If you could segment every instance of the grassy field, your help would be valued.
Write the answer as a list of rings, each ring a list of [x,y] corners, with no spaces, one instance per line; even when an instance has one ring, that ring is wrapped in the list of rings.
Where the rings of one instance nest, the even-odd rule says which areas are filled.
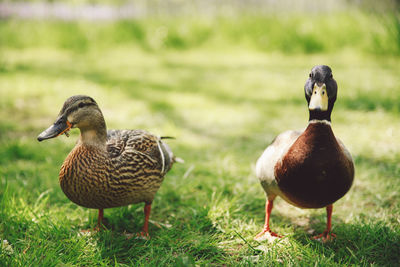
[[[397,266],[400,261],[400,77],[398,39],[377,18],[360,13],[308,16],[198,20],[157,20],[109,23],[18,21],[0,21],[0,217],[0,266],[94,266],[169,265],[182,266],[223,265],[376,266]],[[150,228],[151,240],[125,239],[124,232],[139,232],[143,222],[142,204],[105,210],[107,231],[88,235],[79,231],[93,227],[96,221],[96,211],[77,206],[68,200],[58,185],[59,168],[80,133],[74,129],[69,139],[64,136],[40,143],[35,138],[54,121],[65,99],[73,94],[86,94],[95,98],[104,114],[108,128],[145,129],[159,135],[175,136],[176,140],[168,141],[176,155],[184,159],[185,164],[176,164],[168,174],[153,203]],[[356,179],[351,191],[334,205],[333,230],[337,235],[336,241],[324,244],[310,239],[311,234],[321,232],[325,226],[325,210],[303,210],[295,208],[278,199],[272,214],[271,227],[286,237],[274,243],[257,242],[252,239],[263,227],[265,195],[254,173],[255,162],[265,148],[277,134],[288,129],[301,129],[306,126],[308,117],[303,87],[311,67],[317,64],[330,64],[339,86],[338,98],[332,116],[334,132],[352,152],[356,166]]]

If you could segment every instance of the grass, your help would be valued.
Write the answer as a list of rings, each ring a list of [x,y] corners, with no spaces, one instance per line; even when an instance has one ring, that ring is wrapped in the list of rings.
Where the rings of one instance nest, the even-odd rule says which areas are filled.
[[[228,19],[206,22],[189,21],[185,26],[180,20],[121,22],[96,24],[84,22],[1,21],[0,70],[0,239],[9,242],[0,247],[0,266],[98,266],[164,265],[187,266],[219,265],[380,266],[394,266],[400,262],[400,142],[400,126],[398,122],[400,107],[400,71],[395,41],[385,42],[389,36],[372,17],[358,13],[321,16],[318,25],[312,23],[313,17],[241,19],[235,22]],[[177,138],[168,142],[178,156],[185,159],[185,164],[176,164],[168,174],[154,201],[150,227],[151,240],[127,240],[123,232],[139,232],[143,221],[142,204],[105,210],[107,231],[91,235],[81,234],[80,230],[94,227],[97,212],[76,206],[65,197],[58,184],[59,167],[77,139],[78,132],[73,130],[70,138],[62,137],[41,143],[36,142],[37,135],[54,121],[65,99],[73,94],[87,94],[96,99],[102,109],[109,128],[143,128],[160,135],[171,135]],[[252,240],[263,224],[265,196],[253,172],[256,160],[276,135],[284,130],[305,128],[308,116],[302,88],[312,66],[317,64],[329,64],[339,85],[339,96],[332,116],[334,132],[347,146],[352,153],[356,163],[356,180],[350,192],[334,206],[333,229],[338,237],[332,243],[322,244],[310,239],[311,233],[323,231],[325,224],[325,210],[298,210],[278,199],[271,218],[272,228],[286,237],[276,243],[258,242]],[[330,39],[320,37],[322,32],[329,32]],[[267,36],[271,40],[264,43],[262,36]],[[276,28],[261,25],[274,24]]]

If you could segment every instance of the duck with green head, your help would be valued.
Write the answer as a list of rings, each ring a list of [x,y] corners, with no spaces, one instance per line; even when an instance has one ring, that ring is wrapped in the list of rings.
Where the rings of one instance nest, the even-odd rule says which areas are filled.
[[[79,128],[80,134],[78,141],[63,163],[59,175],[60,186],[67,197],[73,202],[81,206],[99,210],[98,219],[98,228],[102,227],[103,209],[128,205],[130,204],[144,202],[145,221],[141,235],[148,237],[148,223],[153,199],[163,180],[165,175],[170,169],[175,161],[175,157],[168,145],[163,142],[161,138],[142,130],[107,130],[103,115],[98,105],[92,97],[81,95],[71,96],[66,100],[54,124],[40,134],[37,139],[41,141],[65,134],[72,128]]]
[[[264,229],[255,237],[260,240],[267,232],[272,236],[279,237],[279,235],[271,231],[269,223],[270,216],[273,206],[274,199],[279,196],[294,206],[302,208],[327,208],[327,223],[326,230],[314,238],[322,238],[324,242],[335,236],[331,231],[331,219],[333,203],[345,195],[349,190],[353,182],[354,174],[354,165],[351,155],[340,140],[335,137],[331,127],[331,113],[337,97],[337,84],[333,77],[331,68],[320,64],[312,69],[304,88],[309,112],[309,119],[307,128],[303,132],[293,131],[286,131],[277,136],[258,160],[256,166],[256,173],[266,194],[266,212]]]

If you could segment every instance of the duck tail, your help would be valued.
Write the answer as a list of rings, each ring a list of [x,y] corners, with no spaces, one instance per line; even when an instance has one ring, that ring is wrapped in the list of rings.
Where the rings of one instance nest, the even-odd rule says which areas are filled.
[[[183,159],[179,157],[175,157],[174,155],[173,160],[173,162],[180,163],[185,163],[184,159]]]
[[[161,136],[160,138],[161,140],[166,139],[177,139],[175,137],[169,136]]]
[[[170,159],[171,159],[170,163],[168,164],[170,169],[173,163],[182,163],[186,162],[182,159],[183,158],[177,157],[173,154],[171,149],[170,148],[166,143],[162,142],[164,148],[168,154]],[[171,139],[176,139],[175,137],[171,136],[162,136],[161,135],[160,140]]]

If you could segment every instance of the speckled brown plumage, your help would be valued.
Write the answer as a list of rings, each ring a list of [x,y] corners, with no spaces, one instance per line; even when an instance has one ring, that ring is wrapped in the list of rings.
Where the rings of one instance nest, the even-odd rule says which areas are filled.
[[[133,131],[114,131],[109,131],[106,150],[95,147],[82,144],[77,146],[70,152],[61,168],[59,177],[61,188],[68,198],[75,203],[84,207],[97,209],[117,207],[142,202],[151,203],[164,178],[164,174],[171,168],[171,161],[167,152],[163,164],[160,147],[165,146],[159,138],[144,131],[139,130]],[[162,172],[163,165],[167,167]]]
[[[80,129],[81,135],[76,145],[66,158],[61,168],[59,176],[60,186],[67,197],[76,204],[88,208],[99,209],[99,227],[103,214],[103,209],[122,206],[136,203],[145,202],[145,213],[146,217],[144,231],[147,236],[147,223],[152,201],[163,180],[165,175],[171,168],[175,158],[170,148],[158,137],[142,130],[111,130],[107,131],[102,113],[93,99],[86,96],[73,96],[66,101],[55,123],[41,134],[38,138],[39,141],[55,137],[66,132],[71,128],[75,127]]]

